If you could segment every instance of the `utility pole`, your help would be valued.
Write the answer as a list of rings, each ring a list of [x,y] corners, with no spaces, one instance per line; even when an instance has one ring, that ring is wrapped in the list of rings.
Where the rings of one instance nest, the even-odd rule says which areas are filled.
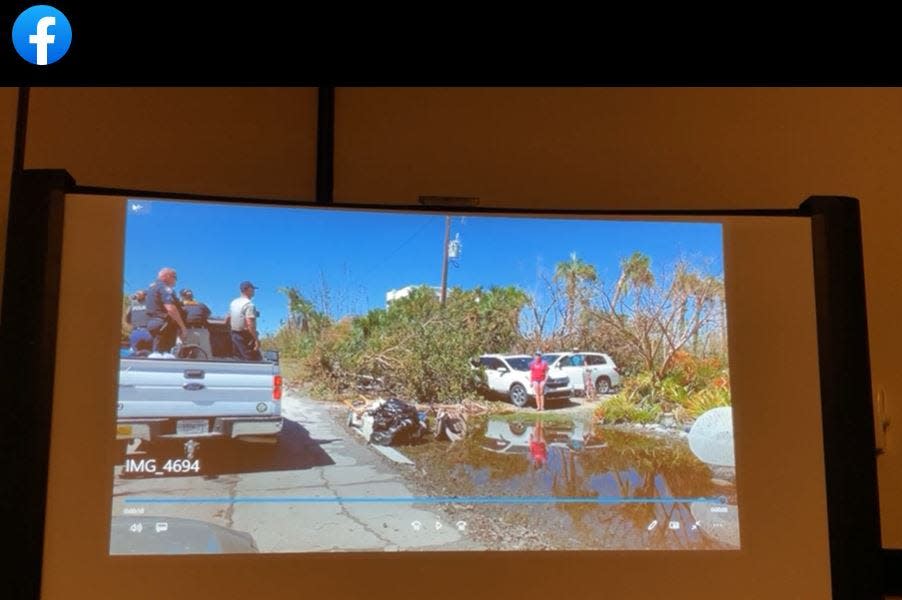
[[[447,277],[449,253],[449,246],[451,219],[450,215],[446,215],[445,220],[445,228],[443,250],[443,256],[441,280],[441,286],[440,303],[443,308],[445,305],[447,293]]]

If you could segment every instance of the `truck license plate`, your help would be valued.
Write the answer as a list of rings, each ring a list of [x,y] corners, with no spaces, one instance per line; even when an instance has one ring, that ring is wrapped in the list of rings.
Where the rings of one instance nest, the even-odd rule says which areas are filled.
[[[177,434],[182,435],[204,434],[208,433],[209,424],[206,419],[200,419],[198,420],[178,420],[176,426]]]

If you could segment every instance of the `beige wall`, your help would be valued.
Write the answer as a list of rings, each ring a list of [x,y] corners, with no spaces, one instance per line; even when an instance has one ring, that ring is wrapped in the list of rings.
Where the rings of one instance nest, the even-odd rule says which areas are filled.
[[[902,176],[902,89],[339,89],[336,94],[336,138],[335,195],[337,200],[411,202],[420,194],[477,195],[485,204],[588,207],[790,207],[812,194],[847,194],[861,198],[874,385],[885,389],[891,426],[885,454],[878,459],[885,544],[902,548],[902,371],[895,363],[902,326],[896,302],[901,290],[902,237],[898,233]],[[189,192],[300,198],[312,198],[314,186],[315,92],[309,89],[55,89],[34,89],[26,160],[29,167],[65,167],[83,184]],[[0,91],[0,214],[0,225],[4,224],[10,146],[16,90]]]
[[[26,160],[27,168],[67,168],[79,184],[95,186],[114,185],[130,189],[281,198],[312,199],[315,185],[316,113],[316,90],[312,88],[35,88],[31,92]]]

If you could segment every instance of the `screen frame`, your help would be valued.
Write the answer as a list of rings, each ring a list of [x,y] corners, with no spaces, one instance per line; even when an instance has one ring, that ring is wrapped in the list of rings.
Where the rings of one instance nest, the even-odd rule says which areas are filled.
[[[8,491],[9,514],[21,515],[10,526],[17,547],[23,549],[8,566],[21,577],[17,589],[23,597],[38,598],[43,549],[56,334],[64,210],[66,194],[83,194],[282,206],[454,214],[647,217],[732,217],[737,216],[804,217],[811,219],[821,399],[831,584],[834,598],[878,598],[894,589],[888,576],[902,559],[902,551],[883,551],[881,547],[859,203],[855,198],[818,196],[809,198],[796,209],[700,210],[593,210],[493,208],[476,206],[331,203],[331,187],[315,202],[216,196],[81,186],[64,170],[24,170],[13,173],[0,334],[2,360],[12,392],[10,402],[17,419],[2,420],[2,433],[4,473],[21,484],[12,495]]]

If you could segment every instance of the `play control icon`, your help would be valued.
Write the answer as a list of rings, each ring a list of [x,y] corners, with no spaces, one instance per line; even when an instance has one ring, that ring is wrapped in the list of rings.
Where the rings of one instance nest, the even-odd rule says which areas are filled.
[[[458,521],[456,524],[457,529],[462,532],[466,530],[467,524],[465,521]]]
[[[412,528],[416,531],[422,530],[421,529],[423,524],[419,521],[413,521],[411,524]]]
[[[437,531],[442,529],[443,526],[441,522],[440,521],[436,521],[435,524],[435,528]]]
[[[647,527],[647,531],[651,531],[657,527],[658,523],[658,521],[657,520],[653,520]]]

